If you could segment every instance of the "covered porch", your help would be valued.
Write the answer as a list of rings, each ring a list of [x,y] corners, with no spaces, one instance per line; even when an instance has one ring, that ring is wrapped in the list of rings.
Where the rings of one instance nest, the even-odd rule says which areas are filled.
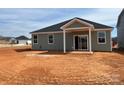
[[[93,29],[94,27],[90,24],[83,22],[79,20],[75,19],[76,20],[73,20],[66,24],[62,27],[60,28],[63,29],[63,52],[65,53],[67,52],[68,42],[69,42],[68,39],[68,34],[72,34],[72,36],[71,36],[73,40],[73,51],[70,52],[74,53],[78,53],[82,52],[87,53],[92,53],[92,42],[91,37],[92,39],[92,33],[90,32],[94,31]],[[76,22],[76,27],[74,27],[74,25]],[[72,26],[73,24],[73,28]]]
[[[91,28],[86,28],[84,29],[85,28],[82,29],[78,30],[80,29],[71,30],[73,29],[69,30],[64,30],[63,33],[63,52],[66,53],[68,49],[67,50],[69,40],[68,39],[68,34],[71,34],[73,43],[72,47],[73,49],[73,53],[75,51],[76,52],[80,52],[78,51],[83,52],[92,52],[92,43],[91,36],[92,38],[91,31],[92,31]],[[86,33],[88,34],[85,34]]]

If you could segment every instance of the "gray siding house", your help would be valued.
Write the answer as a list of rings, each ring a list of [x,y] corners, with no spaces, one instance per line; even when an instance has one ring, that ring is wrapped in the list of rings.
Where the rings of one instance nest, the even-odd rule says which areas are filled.
[[[112,51],[111,34],[111,32],[113,28],[109,26],[101,24],[94,22],[79,18],[76,17],[76,18],[71,19],[54,25],[31,32],[32,36],[32,49],[35,50],[46,50],[63,51],[65,54],[68,51],[87,51],[91,52],[96,51]]]
[[[117,27],[117,35],[118,47],[124,49],[124,9],[123,9],[118,18]]]

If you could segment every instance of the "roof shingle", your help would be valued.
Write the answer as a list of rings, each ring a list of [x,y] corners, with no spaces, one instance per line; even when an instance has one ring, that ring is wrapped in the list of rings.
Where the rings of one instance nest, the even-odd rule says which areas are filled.
[[[61,31],[63,30],[59,28],[64,25],[74,19],[75,19],[74,17],[73,19],[67,20],[63,22],[53,25],[40,29],[32,32],[30,33],[43,32],[50,32],[57,31]],[[94,27],[94,28],[98,29],[105,28],[113,28],[113,27],[105,25],[91,21],[80,18],[76,17],[78,19],[82,21],[84,21],[88,23],[93,25]]]
[[[25,36],[18,36],[20,37],[16,37],[15,39],[20,40],[28,40],[30,39]]]

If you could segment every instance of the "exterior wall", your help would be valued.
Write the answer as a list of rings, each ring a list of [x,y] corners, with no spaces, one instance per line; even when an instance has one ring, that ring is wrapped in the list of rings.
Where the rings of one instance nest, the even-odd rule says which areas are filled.
[[[33,38],[32,39],[32,49],[37,50],[63,50],[63,34],[59,33],[58,34],[54,34],[54,44],[48,44],[48,34],[38,34],[38,44],[34,44],[33,42]],[[33,34],[32,36],[33,37]]]
[[[18,44],[22,44],[26,45],[26,42],[29,40],[18,40],[15,42],[18,42]]]
[[[118,42],[118,47],[120,48],[124,48],[124,14],[123,14],[120,19],[119,22],[119,26],[117,28],[117,34],[118,38],[117,36]]]
[[[32,43],[31,40],[28,40],[27,43],[29,45],[33,44]]]
[[[67,27],[67,28],[71,28],[80,27],[88,27],[84,24],[82,24],[78,22],[76,22],[72,24]]]
[[[106,31],[106,44],[98,44],[97,36],[97,32],[99,31],[94,31],[96,32],[92,32],[92,38],[91,36],[92,40],[92,50],[95,51],[112,51],[111,46],[111,32],[110,31]]]
[[[32,43],[32,49],[37,50],[59,50],[63,51],[63,33],[56,33],[58,34],[54,34],[54,44],[48,44],[48,35],[46,34],[38,34],[38,44],[33,44],[33,41]],[[97,41],[97,32],[95,31],[91,33],[92,37],[91,36],[92,42],[91,40],[92,44],[92,50],[95,51],[111,51],[111,41],[110,37],[111,33],[110,31],[106,31],[106,44],[98,44]],[[66,33],[66,50],[69,51],[74,50],[73,37],[75,35],[89,35],[88,32],[89,31],[85,31],[79,32],[79,31],[77,32],[70,32]],[[88,48],[89,46],[89,41],[88,43]],[[31,39],[33,40],[33,38]]]
[[[92,51],[111,51],[111,38],[110,40],[111,32],[110,31],[106,31],[106,44],[98,44],[97,41],[97,32],[95,31],[91,33],[91,39],[92,47]],[[89,34],[87,30],[87,33],[86,31],[84,32],[79,32],[67,33],[66,36],[66,49],[69,50],[73,50],[74,48],[73,39],[73,35],[88,35],[88,40],[89,38]],[[88,49],[89,47],[89,40],[88,41]]]

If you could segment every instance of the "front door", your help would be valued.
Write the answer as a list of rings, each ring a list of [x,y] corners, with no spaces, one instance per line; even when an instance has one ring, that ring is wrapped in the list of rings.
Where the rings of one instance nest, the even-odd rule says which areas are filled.
[[[86,35],[77,35],[77,37],[76,35],[74,39],[75,43],[74,41],[75,45],[75,50],[87,50],[88,48],[87,44],[88,46],[88,36]]]

